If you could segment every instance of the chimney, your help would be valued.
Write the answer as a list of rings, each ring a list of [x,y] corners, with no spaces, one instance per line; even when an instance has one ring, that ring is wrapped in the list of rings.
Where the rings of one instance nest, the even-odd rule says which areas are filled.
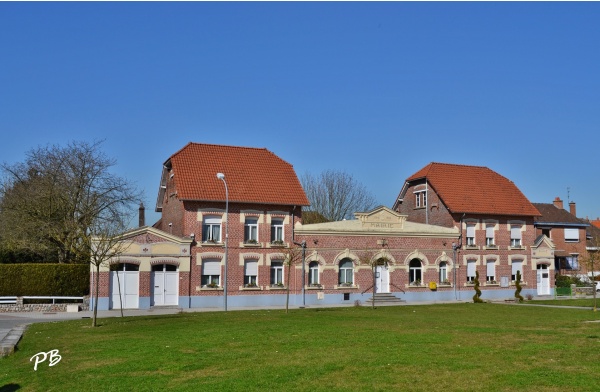
[[[553,202],[554,206],[557,208],[562,209],[564,208],[563,203],[563,201],[559,198],[561,197],[556,197]]]
[[[140,203],[139,212],[139,227],[141,227],[145,226],[145,209],[143,203]]]
[[[572,201],[570,203],[569,201],[569,206],[570,212],[572,215],[576,217],[576,203]]]

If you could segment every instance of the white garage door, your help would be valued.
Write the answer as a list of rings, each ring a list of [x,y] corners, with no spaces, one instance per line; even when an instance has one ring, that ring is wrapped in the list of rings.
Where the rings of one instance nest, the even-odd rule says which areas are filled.
[[[110,308],[113,309],[135,309],[139,307],[139,266],[134,264],[126,263],[122,263],[120,264],[111,266],[110,278],[111,298]]]
[[[153,306],[178,305],[178,286],[179,276],[177,266],[168,264],[152,265],[152,274]]]

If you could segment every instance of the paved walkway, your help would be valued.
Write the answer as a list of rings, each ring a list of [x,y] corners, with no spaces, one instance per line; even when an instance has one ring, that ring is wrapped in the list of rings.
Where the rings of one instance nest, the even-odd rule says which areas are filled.
[[[28,312],[0,313],[0,356],[8,355],[13,352],[27,326],[34,323],[47,322],[54,322],[66,320],[83,319],[90,319],[94,316],[92,311],[83,311],[81,312]],[[206,312],[223,311],[223,308],[200,308],[184,309],[173,307],[167,307],[163,308],[155,308],[144,310],[123,310],[124,316],[138,316],[159,315],[176,314],[182,312]],[[429,301],[406,303],[390,305],[378,304],[375,306],[396,306],[419,305],[426,305],[446,303],[460,303],[471,302],[459,300],[460,301]],[[109,310],[107,311],[98,311],[97,318],[121,317],[121,310]],[[273,306],[271,307],[258,307],[228,308],[232,311],[260,309],[285,309],[285,306]],[[334,307],[351,307],[353,304],[330,305],[313,305],[307,306],[307,308]],[[560,307],[565,308],[577,308],[568,306],[525,304],[520,305]],[[302,307],[295,305],[290,305],[289,309],[298,309]],[[495,303],[515,304],[514,302],[496,301]],[[581,308],[577,309],[589,310],[589,307]]]

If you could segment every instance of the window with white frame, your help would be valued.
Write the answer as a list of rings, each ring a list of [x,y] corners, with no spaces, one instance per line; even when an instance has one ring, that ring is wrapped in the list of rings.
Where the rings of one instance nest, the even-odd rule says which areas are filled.
[[[244,287],[257,287],[258,262],[257,260],[245,260],[244,271]]]
[[[208,215],[203,218],[202,233],[202,239],[203,243],[221,243],[221,226],[222,220],[221,216],[214,216]]]
[[[447,264],[446,262],[440,262],[439,267],[439,282],[442,283],[448,283]]]
[[[522,266],[523,262],[518,260],[516,261],[513,260],[512,263],[512,268],[511,279],[513,282],[516,281],[517,277],[517,271],[520,272],[521,278],[521,282],[523,279],[523,273]]]
[[[220,260],[203,260],[202,264],[202,268],[201,283],[202,287],[211,287],[215,288],[220,286],[221,264]]]
[[[284,235],[284,228],[283,219],[278,218],[274,218],[272,219],[271,220],[271,242],[274,243],[283,243]]]
[[[421,260],[417,259],[412,259],[409,264],[409,283],[412,284],[420,284],[422,281],[422,265]]]
[[[415,208],[423,208],[427,207],[427,192],[424,190],[420,191],[418,191],[414,192],[415,196]]]
[[[496,282],[495,271],[495,261],[491,260],[488,260],[486,265],[487,269],[486,276],[486,281],[489,282]]]
[[[494,236],[495,228],[495,224],[488,224],[490,223],[486,224],[486,246],[491,247],[495,246],[495,240]]]
[[[512,247],[521,247],[522,245],[522,231],[521,233],[522,226],[517,224],[514,224],[510,226],[511,246]]]
[[[577,228],[565,228],[564,231],[565,242],[579,242],[579,229]]]
[[[313,261],[309,263],[309,274],[308,281],[309,285],[314,286],[320,285],[319,284],[319,266],[318,262],[314,261]]]
[[[339,266],[339,285],[353,285],[353,264],[352,260],[346,258],[340,261]]]
[[[244,243],[258,243],[258,218],[254,217],[248,217],[245,219],[244,232]]]
[[[475,246],[475,224],[471,223],[467,223],[466,226],[466,234],[467,246]]]
[[[283,261],[281,260],[273,260],[272,262],[271,260],[270,277],[270,282],[271,286],[283,286],[284,282],[283,275]]]
[[[476,274],[476,260],[468,260],[467,263],[467,282],[472,282],[475,280]]]

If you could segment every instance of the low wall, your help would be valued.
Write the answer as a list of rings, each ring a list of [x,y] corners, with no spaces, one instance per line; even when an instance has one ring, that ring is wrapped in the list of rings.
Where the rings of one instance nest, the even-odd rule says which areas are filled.
[[[15,304],[0,304],[0,313],[17,312],[67,312],[69,306],[69,311],[73,311],[75,305],[78,311],[85,311],[89,310],[89,297],[87,296],[83,298],[83,302],[62,303],[58,304],[46,303],[25,303],[24,305],[23,297],[17,297]]]

